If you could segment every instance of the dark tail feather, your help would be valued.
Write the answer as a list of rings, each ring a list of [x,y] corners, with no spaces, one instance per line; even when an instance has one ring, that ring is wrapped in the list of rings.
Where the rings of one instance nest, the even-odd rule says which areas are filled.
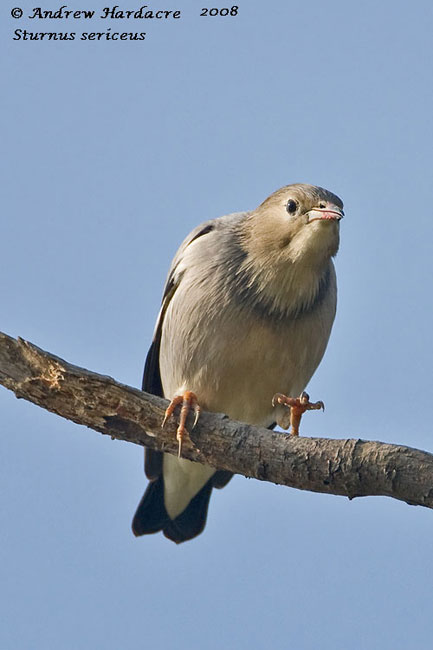
[[[180,543],[193,538],[201,533],[205,526],[209,501],[212,490],[212,477],[190,502],[185,510],[174,520],[170,520],[164,505],[162,476],[155,481],[150,482],[139,504],[132,523],[132,528],[134,535],[139,536],[158,532],[162,530],[165,536],[176,543]]]
[[[183,542],[193,538],[200,534],[205,527],[210,496],[212,491],[212,479],[210,479],[190,502],[185,510],[174,520],[169,519],[167,525],[163,527],[163,532],[166,537],[177,543]]]
[[[132,522],[132,530],[135,536],[139,536],[157,532],[163,529],[163,528],[169,520],[164,504],[163,491],[163,484],[162,475],[156,481],[150,481],[144,494],[138,506]]]
[[[221,489],[226,486],[233,476],[233,473],[225,470],[217,470],[212,477],[212,486],[218,489]]]

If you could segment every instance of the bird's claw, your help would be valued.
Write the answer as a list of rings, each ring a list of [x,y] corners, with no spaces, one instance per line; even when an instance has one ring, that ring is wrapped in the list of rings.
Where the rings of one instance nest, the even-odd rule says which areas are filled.
[[[180,459],[182,452],[182,444],[185,437],[189,435],[185,425],[189,413],[192,408],[194,415],[194,420],[192,428],[196,427],[201,411],[197,397],[192,391],[187,391],[181,395],[174,397],[171,401],[165,412],[164,418],[161,426],[164,427],[167,421],[173,414],[176,408],[182,403],[179,419],[179,423],[176,434],[176,438],[179,444],[178,449],[178,456]]]
[[[280,393],[275,394],[272,399],[272,406],[282,405],[290,408],[290,426],[291,428],[290,435],[295,436],[299,436],[299,428],[302,416],[306,410],[317,410],[322,409],[324,412],[325,408],[323,401],[319,401],[314,403],[310,402],[309,396],[304,390],[298,398],[289,397]]]

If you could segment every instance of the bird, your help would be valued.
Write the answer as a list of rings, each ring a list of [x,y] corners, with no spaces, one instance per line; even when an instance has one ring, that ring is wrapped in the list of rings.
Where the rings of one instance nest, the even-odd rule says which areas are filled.
[[[210,496],[213,488],[223,488],[232,477],[232,473],[181,458],[182,441],[187,434],[186,424],[188,412],[193,411],[197,420],[201,409],[224,413],[233,419],[271,429],[278,425],[287,430],[290,424],[290,395],[301,395],[300,405],[306,403],[304,390],[324,355],[336,312],[336,276],[333,259],[339,248],[340,219],[344,216],[342,199],[324,188],[302,183],[283,186],[268,196],[256,209],[229,214],[203,222],[187,236],[176,253],[169,271],[152,342],[145,363],[142,390],[171,400],[165,418],[172,417],[178,406],[182,406],[177,433],[179,457],[150,449],[145,450],[145,471],[149,483],[133,517],[132,530],[136,536],[159,532],[178,544],[196,537],[205,527]],[[324,403],[318,402],[313,408],[320,408]]]

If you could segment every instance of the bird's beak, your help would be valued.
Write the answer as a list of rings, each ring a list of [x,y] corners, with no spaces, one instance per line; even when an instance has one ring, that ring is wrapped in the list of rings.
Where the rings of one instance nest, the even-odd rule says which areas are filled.
[[[331,204],[323,208],[321,207],[315,207],[310,210],[307,214],[308,218],[308,223],[318,220],[339,221],[343,218],[344,214],[343,210],[336,206]]]

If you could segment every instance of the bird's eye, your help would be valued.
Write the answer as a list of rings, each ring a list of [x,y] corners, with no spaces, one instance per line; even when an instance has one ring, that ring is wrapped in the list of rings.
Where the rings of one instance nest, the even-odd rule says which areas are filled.
[[[296,212],[297,208],[298,207],[297,202],[292,199],[289,199],[286,205],[286,209],[289,214],[293,214]]]

